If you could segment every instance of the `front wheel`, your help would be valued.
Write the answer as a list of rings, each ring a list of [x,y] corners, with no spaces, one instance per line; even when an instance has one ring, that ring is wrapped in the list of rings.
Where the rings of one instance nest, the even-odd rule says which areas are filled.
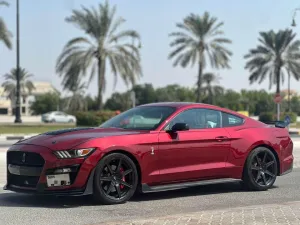
[[[103,204],[117,204],[124,203],[130,199],[134,194],[136,190],[138,182],[138,175],[137,171],[136,166],[132,160],[127,156],[121,153],[113,153],[108,155],[101,159],[96,168],[94,179],[94,199]]]
[[[276,158],[273,152],[267,148],[263,147],[258,147],[251,152],[248,157],[244,168],[243,177],[243,182],[245,187],[250,190],[260,191],[264,191],[272,187],[276,180],[278,170]]]

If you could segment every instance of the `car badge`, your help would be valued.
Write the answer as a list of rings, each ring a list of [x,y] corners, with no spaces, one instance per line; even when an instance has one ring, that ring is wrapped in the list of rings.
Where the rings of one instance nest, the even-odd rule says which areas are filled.
[[[55,144],[56,142],[57,141],[52,141],[52,144]]]
[[[23,153],[22,158],[22,163],[25,163],[26,159],[26,153]]]

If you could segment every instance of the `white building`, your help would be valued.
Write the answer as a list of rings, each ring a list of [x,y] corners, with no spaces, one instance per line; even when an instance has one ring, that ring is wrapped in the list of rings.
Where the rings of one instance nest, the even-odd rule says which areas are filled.
[[[30,106],[35,100],[36,96],[48,93],[59,93],[59,92],[51,83],[47,82],[33,82],[35,88],[36,89],[32,90],[31,94],[28,94],[26,98],[21,97],[21,115],[23,115],[27,116],[31,115]],[[15,101],[13,98],[12,100],[8,98],[8,93],[4,93],[4,88],[0,86],[0,115],[14,115]]]

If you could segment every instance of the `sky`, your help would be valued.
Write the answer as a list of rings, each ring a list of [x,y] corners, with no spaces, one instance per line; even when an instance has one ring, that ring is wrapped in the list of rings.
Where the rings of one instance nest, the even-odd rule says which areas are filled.
[[[168,60],[168,55],[171,50],[169,44],[171,40],[168,34],[176,30],[175,24],[191,13],[202,14],[206,11],[225,23],[223,27],[226,37],[232,40],[232,44],[228,47],[233,53],[230,63],[232,69],[216,70],[207,67],[205,72],[214,72],[222,77],[220,84],[226,88],[237,90],[243,89],[264,89],[269,90],[268,80],[260,84],[249,85],[249,72],[244,69],[245,63],[244,56],[250,48],[254,48],[258,43],[259,31],[276,30],[290,28],[300,34],[300,11],[296,20],[299,24],[297,27],[290,27],[294,8],[300,7],[300,2],[296,0],[253,0],[249,1],[231,0],[109,0],[110,3],[117,6],[117,15],[125,18],[126,22],[120,29],[135,29],[140,33],[142,40],[141,56],[142,60],[143,76],[137,83],[152,83],[154,87],[160,87],[170,84],[178,84],[191,87],[196,85],[197,67],[180,68],[172,66],[172,61]],[[56,60],[66,42],[72,38],[85,35],[82,31],[72,25],[65,22],[65,18],[71,14],[73,9],[79,9],[81,5],[88,6],[94,6],[103,1],[89,0],[20,0],[20,65],[35,75],[31,80],[51,82],[58,90],[62,91],[61,85],[61,79],[55,72]],[[7,25],[14,36],[13,43],[13,50],[7,50],[2,42],[0,45],[0,83],[3,82],[3,75],[16,65],[16,52],[15,43],[16,39],[15,0],[7,0],[11,4],[9,8],[1,7],[0,14],[5,20]],[[114,89],[112,73],[108,70],[106,74],[107,80],[107,86],[104,98],[108,97],[115,91],[121,92],[130,89],[119,79],[116,87]],[[95,79],[90,85],[87,92],[94,96],[97,92],[97,83]],[[300,85],[295,80],[291,80],[291,88],[300,92]],[[287,80],[282,88],[287,88]],[[274,87],[269,91],[275,91]]]

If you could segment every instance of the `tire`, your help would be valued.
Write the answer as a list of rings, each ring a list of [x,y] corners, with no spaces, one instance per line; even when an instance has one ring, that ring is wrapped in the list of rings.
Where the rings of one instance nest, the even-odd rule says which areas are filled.
[[[55,119],[53,119],[49,122],[54,123],[56,122]]]
[[[112,153],[102,158],[99,162],[96,167],[94,178],[94,190],[93,197],[98,203],[105,204],[119,204],[127,202],[133,196],[136,191],[138,183],[138,175],[136,166],[134,162],[127,156],[121,153]],[[110,166],[110,173],[108,165]]]
[[[276,180],[277,175],[278,171],[277,161],[275,156],[273,152],[267,148],[263,147],[258,147],[250,152],[245,164],[243,174],[243,187],[248,190],[255,191],[265,191],[272,187]]]

